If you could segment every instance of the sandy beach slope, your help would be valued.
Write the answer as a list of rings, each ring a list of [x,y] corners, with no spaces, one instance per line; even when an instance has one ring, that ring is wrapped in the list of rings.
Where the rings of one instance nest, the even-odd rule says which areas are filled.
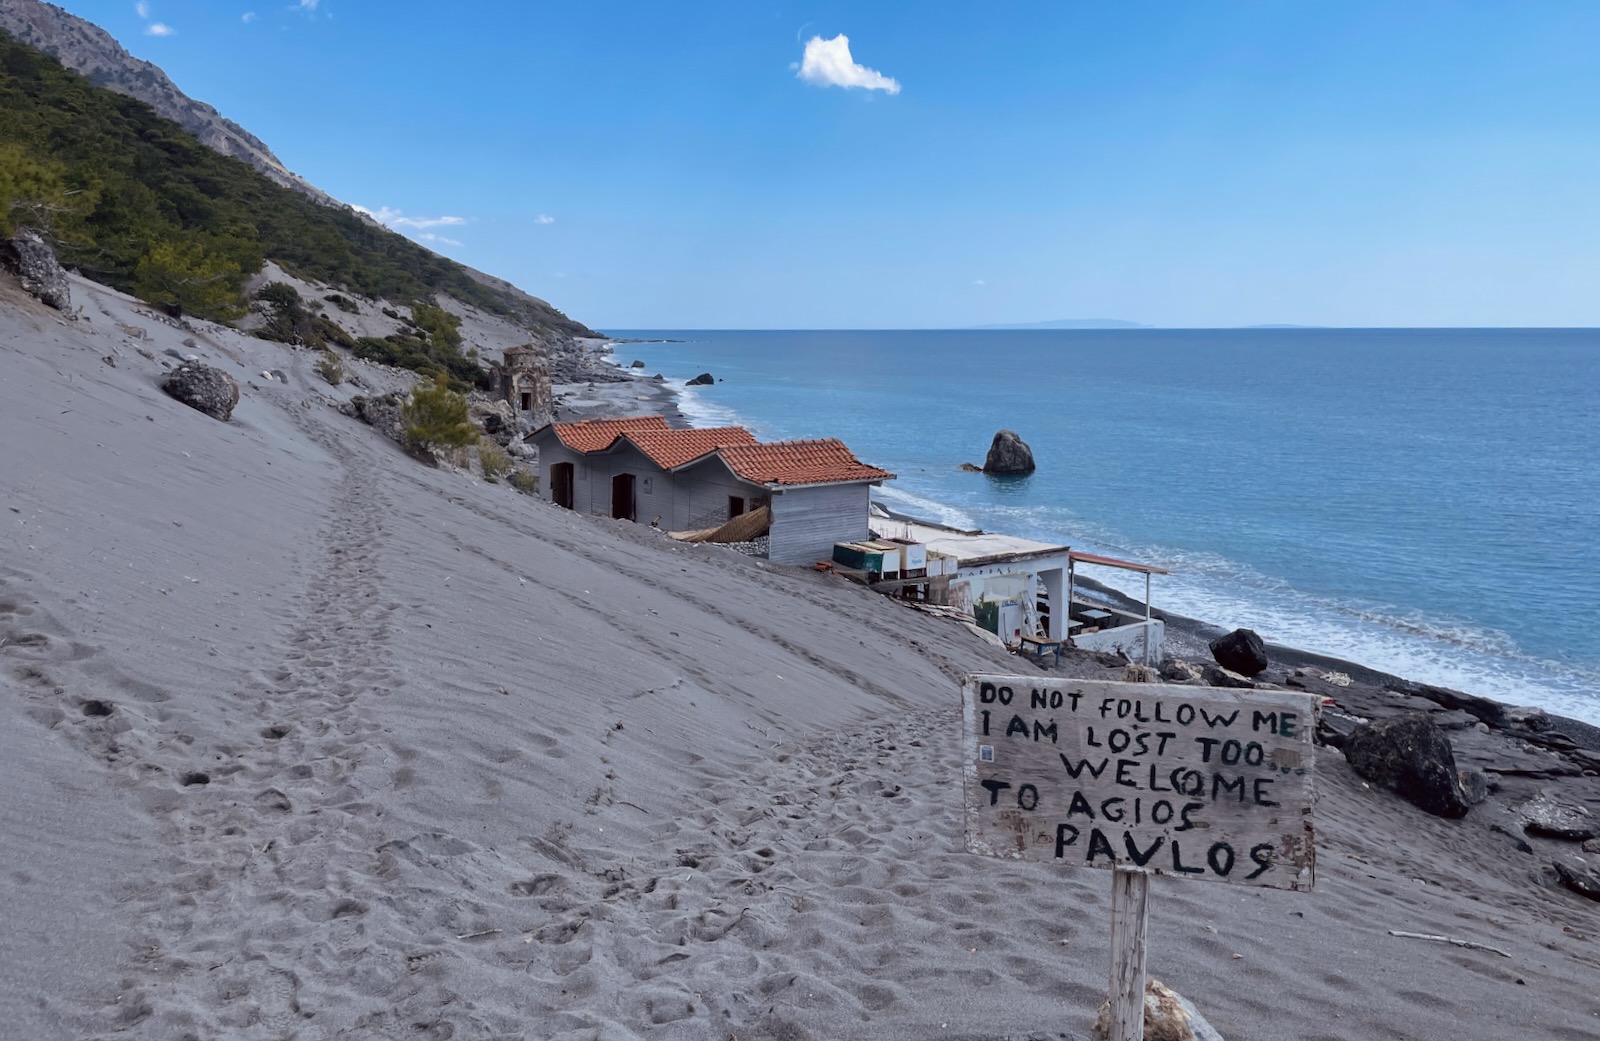
[[[178,330],[119,293],[75,281],[85,321],[68,322],[0,285],[0,932],[0,1036],[20,1038],[456,1039],[1016,1039],[1085,1036],[1105,988],[1108,873],[986,861],[962,852],[958,687],[962,674],[1023,665],[961,629],[817,573],[782,570],[711,547],[677,545],[635,525],[580,517],[457,472],[426,469],[329,404],[344,395],[315,376],[315,356],[203,325]],[[1319,757],[1319,889],[1310,895],[1155,879],[1149,969],[1196,1003],[1229,1041],[1600,1039],[1600,906],[1548,884],[1549,848],[1517,849],[1509,788],[1463,821],[1442,821],[1362,782],[1331,749]],[[244,398],[227,425],[173,402],[157,386],[166,350],[196,354],[239,378]],[[1391,936],[1389,930],[1444,934],[1501,948],[1511,956]],[[397,377],[353,364],[375,388]]]

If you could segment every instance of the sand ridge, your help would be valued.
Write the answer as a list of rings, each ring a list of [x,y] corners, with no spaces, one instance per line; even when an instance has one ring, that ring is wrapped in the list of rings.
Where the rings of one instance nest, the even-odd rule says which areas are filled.
[[[1021,664],[960,629],[826,577],[671,541],[632,524],[579,517],[456,472],[427,470],[332,407],[309,354],[210,328],[174,329],[111,291],[85,290],[91,323],[67,323],[10,296],[0,301],[0,437],[12,450],[0,465],[0,767],[6,774],[1,912],[0,1015],[33,1038],[1024,1038],[1086,1033],[1105,986],[1108,874],[985,861],[961,852],[958,680],[967,671],[1015,671]],[[1153,886],[1151,970],[1194,1001],[1228,1038],[1600,1038],[1594,905],[1535,883],[1535,865],[1480,818],[1442,822],[1364,784],[1329,751],[1319,764],[1319,891],[1307,896],[1157,878]],[[167,346],[230,369],[245,391],[233,424],[221,425],[164,397],[154,384]],[[1444,933],[1506,949],[1511,957],[1388,936],[1389,929]]]

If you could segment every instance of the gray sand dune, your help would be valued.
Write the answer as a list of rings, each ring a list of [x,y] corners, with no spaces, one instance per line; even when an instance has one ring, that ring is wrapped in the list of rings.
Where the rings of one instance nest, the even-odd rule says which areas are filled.
[[[332,407],[311,355],[201,325],[178,330],[118,294],[77,282],[89,322],[67,323],[0,286],[0,773],[8,796],[0,805],[0,1034],[22,1038],[996,1039],[1086,1033],[1105,986],[1108,874],[984,861],[961,852],[958,681],[967,670],[1015,670],[1020,664],[966,632],[830,578],[666,540],[634,525],[579,517],[456,472],[425,469]],[[1364,784],[1330,751],[1321,756],[1319,889],[1310,896],[1162,879],[1154,881],[1150,970],[1192,999],[1230,1040],[1600,1038],[1596,906],[1534,882],[1535,864],[1478,818],[1442,822]],[[167,398],[156,386],[167,347],[229,369],[244,385],[233,423],[220,424]],[[1512,958],[1388,936],[1387,929],[1447,934],[1503,947]]]

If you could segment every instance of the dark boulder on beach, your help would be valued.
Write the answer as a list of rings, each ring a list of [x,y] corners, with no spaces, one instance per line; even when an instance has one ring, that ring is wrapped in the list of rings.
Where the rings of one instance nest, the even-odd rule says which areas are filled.
[[[1466,815],[1471,806],[1459,778],[1452,748],[1443,731],[1423,714],[1411,714],[1380,722],[1365,723],[1355,728],[1344,741],[1343,752],[1351,767],[1363,778],[1392,790],[1427,812],[1441,817],[1458,818]]]
[[[1600,872],[1579,858],[1568,858],[1554,861],[1553,865],[1562,884],[1575,893],[1600,902]]]
[[[1268,665],[1264,642],[1253,630],[1240,628],[1209,642],[1209,647],[1216,662],[1224,668],[1241,675],[1253,677],[1264,671]]]
[[[985,473],[999,475],[1022,474],[1032,473],[1036,467],[1031,449],[1014,430],[1002,429],[995,434],[982,469]]]
[[[632,362],[630,367],[634,369],[642,369],[646,367],[645,362],[639,359],[637,359]]]
[[[687,386],[708,386],[716,382],[711,373],[703,373],[687,381]]]
[[[238,384],[222,370],[196,362],[186,362],[169,374],[162,384],[162,389],[175,399],[218,420],[227,422],[240,399]]]

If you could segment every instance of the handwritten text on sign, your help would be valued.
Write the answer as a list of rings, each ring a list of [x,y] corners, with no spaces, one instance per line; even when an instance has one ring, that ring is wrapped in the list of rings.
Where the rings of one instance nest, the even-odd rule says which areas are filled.
[[[970,676],[963,689],[967,849],[973,853],[1107,868],[1126,866],[1183,877],[1300,890],[1310,889],[1314,881],[1313,768],[1316,698],[1300,693],[1098,681],[1048,682],[1048,676]]]

